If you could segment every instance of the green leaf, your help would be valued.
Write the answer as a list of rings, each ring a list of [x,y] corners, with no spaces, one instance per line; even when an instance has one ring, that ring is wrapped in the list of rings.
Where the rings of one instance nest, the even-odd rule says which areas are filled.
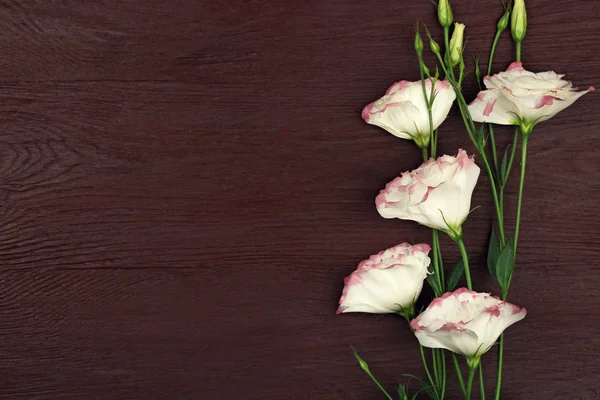
[[[449,292],[453,291],[462,275],[463,275],[464,269],[464,261],[460,260],[452,269],[447,282],[447,291]]]
[[[419,384],[422,387],[415,394],[412,398],[411,400],[415,400],[420,392],[425,391],[431,398],[435,400],[439,400],[440,396],[437,392],[436,388],[429,383],[420,378],[416,377],[415,375],[407,374],[403,374],[403,376],[409,377],[416,380]]]
[[[436,297],[440,297],[443,293],[439,283],[438,278],[434,271],[427,274],[426,280],[433,290]]]
[[[405,384],[400,384],[398,389],[399,397],[400,400],[408,400],[408,394],[406,389]]]
[[[487,261],[489,271],[492,277],[498,282],[496,267],[500,251],[499,245],[497,240],[495,234],[494,226],[492,225],[488,248]]]
[[[514,248],[513,239],[511,236],[507,241],[504,247],[500,253],[497,260],[496,265],[496,272],[497,280],[501,287],[504,293],[507,288],[514,269]]]

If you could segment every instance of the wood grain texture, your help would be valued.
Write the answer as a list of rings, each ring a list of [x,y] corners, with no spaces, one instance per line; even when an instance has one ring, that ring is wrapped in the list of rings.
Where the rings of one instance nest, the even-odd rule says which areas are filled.
[[[345,0],[270,1],[246,0],[129,0],[4,0],[0,4],[0,399],[377,399],[380,393],[354,363],[348,346],[357,348],[384,385],[392,390],[405,372],[422,375],[414,338],[399,317],[334,314],[345,275],[369,255],[403,241],[429,241],[429,231],[412,223],[380,219],[373,205],[378,190],[398,173],[417,166],[421,155],[411,145],[361,121],[361,107],[380,96],[393,80],[418,78],[412,46],[413,23],[420,19],[438,35],[432,2],[424,0],[366,2]],[[600,264],[600,183],[598,95],[590,94],[549,122],[542,123],[531,139],[520,251],[511,300],[529,310],[527,319],[508,330],[504,399],[600,399],[598,347]],[[600,39],[600,3],[595,0],[527,0],[530,20],[523,58],[528,69],[561,71],[581,87],[600,84],[597,43]],[[479,290],[496,290],[483,263],[492,207],[485,178],[475,191],[473,205],[482,205],[466,224],[466,243],[475,263],[473,277]],[[487,53],[501,9],[500,1],[454,0],[455,17],[468,25],[469,51]],[[440,134],[441,150],[472,149],[455,109]],[[498,50],[496,70],[507,67],[513,50],[507,35]],[[446,240],[442,243],[448,263],[458,259],[458,251]],[[514,216],[515,180],[507,193],[508,213]],[[487,357],[486,376],[492,379],[494,355]],[[511,141],[509,130],[501,130],[503,145]],[[466,90],[473,97],[476,88],[469,80]]]

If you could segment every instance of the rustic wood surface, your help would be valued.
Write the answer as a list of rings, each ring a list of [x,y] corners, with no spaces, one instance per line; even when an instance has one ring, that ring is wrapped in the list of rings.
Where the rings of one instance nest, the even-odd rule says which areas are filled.
[[[434,8],[429,0],[363,2],[346,0],[213,1],[173,0],[6,0],[0,2],[0,399],[377,399],[383,397],[354,362],[348,346],[357,348],[387,389],[392,390],[406,372],[422,376],[415,339],[399,317],[355,314],[334,315],[344,278],[366,256],[404,241],[429,241],[429,231],[413,223],[381,219],[376,212],[373,198],[388,180],[419,163],[420,155],[413,145],[364,123],[359,116],[364,105],[380,96],[393,81],[419,77],[412,45],[413,22],[420,19],[439,37]],[[510,299],[530,311],[526,319],[508,330],[504,399],[599,399],[600,250],[598,242],[600,191],[598,94],[589,94],[551,121],[541,124],[531,138],[520,252]],[[600,3],[596,0],[527,0],[530,19],[522,56],[527,69],[561,71],[581,87],[600,84],[597,44],[600,39]],[[474,281],[478,289],[496,291],[482,261],[493,211],[486,178],[481,179],[472,205],[483,205],[468,220],[465,239],[474,261]],[[502,8],[499,0],[454,0],[455,19],[467,23],[468,53],[487,52]],[[440,133],[441,150],[452,154],[459,146],[473,151],[455,109]],[[507,34],[498,49],[496,72],[512,61],[513,47]],[[447,264],[459,259],[457,248],[443,240]],[[512,222],[516,195],[514,175],[507,197]],[[492,392],[494,355],[488,356],[485,372]],[[500,131],[502,145],[511,141],[509,129]],[[469,98],[475,94],[474,81],[467,79]]]

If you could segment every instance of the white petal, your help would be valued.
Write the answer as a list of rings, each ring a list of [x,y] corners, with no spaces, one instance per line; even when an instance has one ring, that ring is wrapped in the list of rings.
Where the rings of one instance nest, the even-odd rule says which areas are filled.
[[[511,104],[502,94],[499,90],[487,90],[479,93],[476,99],[468,106],[472,119],[477,122],[498,124],[503,125],[516,125],[516,113],[519,109]]]

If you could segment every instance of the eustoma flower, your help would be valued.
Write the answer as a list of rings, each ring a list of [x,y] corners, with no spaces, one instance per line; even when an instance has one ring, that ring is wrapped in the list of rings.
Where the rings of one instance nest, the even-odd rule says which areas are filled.
[[[344,280],[345,285],[337,313],[354,312],[379,313],[398,313],[412,319],[413,314],[414,302],[421,292],[430,262],[428,255],[430,248],[428,244],[411,245],[407,243],[403,243],[372,256],[368,259],[361,262],[353,273]]]
[[[436,348],[443,348],[465,356],[471,365],[477,365],[482,354],[487,352],[507,327],[525,318],[526,310],[492,296],[488,293],[479,293],[460,288],[451,293],[446,293],[440,298],[435,299],[423,313],[410,322],[421,345],[425,347]]]
[[[456,157],[445,155],[435,159],[431,159],[414,171],[406,172],[386,185],[385,189],[380,192],[376,199],[377,211],[385,218],[397,218],[405,220],[412,220],[429,227],[447,232],[452,236],[460,235],[462,224],[470,212],[471,196],[479,176],[480,169],[464,150],[459,149]]]
[[[426,147],[430,140],[430,126],[427,102],[424,95],[421,81],[412,82],[406,81],[401,81],[393,84],[382,98],[366,106],[362,113],[362,117],[367,123],[378,126],[398,137],[413,140],[420,147]],[[432,107],[432,130],[437,129],[446,118],[456,97],[454,90],[448,81],[441,81],[437,80],[434,88],[435,96]],[[429,79],[425,79],[425,84],[428,97],[431,92],[433,82]]]
[[[480,92],[477,97],[469,106],[469,110],[474,121],[492,123],[504,125],[519,125],[524,129],[524,133],[528,133],[535,124],[549,119],[575,102],[578,98],[595,89],[591,87],[585,91],[577,92],[570,82],[562,79],[563,75],[559,75],[552,71],[534,73],[524,69],[521,62],[513,62],[506,71],[484,79],[487,90]]]

